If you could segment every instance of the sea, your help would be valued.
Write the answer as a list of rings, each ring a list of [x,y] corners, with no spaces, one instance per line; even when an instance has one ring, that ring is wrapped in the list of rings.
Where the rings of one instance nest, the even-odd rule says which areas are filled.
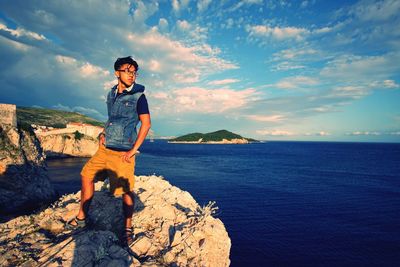
[[[136,160],[136,175],[150,175],[154,174],[162,176],[172,184],[190,193],[200,205],[205,205],[210,201],[215,201],[219,209],[215,216],[224,223],[232,242],[230,257],[232,266],[400,266],[400,144],[390,143],[303,142],[275,141],[240,145],[184,144],[171,144],[163,140],[146,141],[142,146]],[[48,168],[51,179],[60,194],[76,192],[80,189],[80,170],[87,159],[81,158],[47,160]]]

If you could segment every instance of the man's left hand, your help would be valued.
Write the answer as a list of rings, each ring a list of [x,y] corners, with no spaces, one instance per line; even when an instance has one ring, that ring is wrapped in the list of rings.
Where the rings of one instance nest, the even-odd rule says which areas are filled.
[[[134,156],[139,152],[136,150],[130,150],[123,154],[122,159],[122,161],[129,163],[133,162],[131,160],[131,158]]]

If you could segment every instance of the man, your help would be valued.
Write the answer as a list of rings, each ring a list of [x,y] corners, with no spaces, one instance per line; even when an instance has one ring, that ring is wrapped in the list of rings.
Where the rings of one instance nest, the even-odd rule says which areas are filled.
[[[110,181],[110,190],[116,196],[122,195],[124,220],[125,226],[125,242],[128,246],[132,244],[133,240],[132,218],[134,205],[134,195],[133,197],[135,156],[144,140],[151,126],[150,116],[147,101],[144,94],[144,86],[135,83],[136,78],[139,67],[136,61],[129,57],[117,59],[114,65],[115,75],[118,80],[118,84],[113,87],[107,96],[107,100],[108,120],[103,131],[99,136],[99,148],[95,155],[86,163],[81,172],[82,186],[80,208],[78,214],[74,219],[67,223],[67,229],[78,229],[86,226],[89,205],[94,193],[94,180],[103,178],[107,175]],[[136,131],[136,126],[140,120],[141,125],[138,134]]]

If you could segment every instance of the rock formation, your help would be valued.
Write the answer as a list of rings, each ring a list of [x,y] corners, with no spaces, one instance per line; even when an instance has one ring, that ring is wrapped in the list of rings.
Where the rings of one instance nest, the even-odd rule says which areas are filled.
[[[16,105],[12,104],[5,104],[1,103],[0,106],[0,124],[7,124],[13,127],[17,127],[17,126]]]
[[[84,135],[78,139],[75,136],[75,134],[67,133],[69,134],[57,134],[44,136],[38,135],[40,141],[43,149],[47,157],[64,157],[68,156],[85,157],[90,157],[94,155],[97,150],[99,145],[98,140],[86,135]]]
[[[29,266],[163,266],[230,266],[229,256],[231,241],[222,222],[212,216],[216,209],[212,203],[204,207],[200,207],[188,192],[183,191],[171,185],[161,177],[153,176],[137,176],[135,187],[135,212],[133,216],[134,233],[137,239],[131,248],[126,248],[121,245],[119,240],[122,234],[122,207],[120,199],[112,197],[106,188],[106,183],[100,182],[96,183],[96,191],[89,211],[90,225],[85,229],[70,233],[64,231],[64,223],[75,216],[79,207],[79,200],[80,192],[64,196],[51,207],[35,215],[20,217],[0,225],[0,266],[14,266],[18,265]]]
[[[45,167],[44,156],[40,147],[40,143],[34,134],[28,130],[18,129],[12,125],[6,124],[0,124],[0,214],[5,214],[14,213],[18,211],[28,210],[47,202],[55,197],[55,192],[49,180]]]

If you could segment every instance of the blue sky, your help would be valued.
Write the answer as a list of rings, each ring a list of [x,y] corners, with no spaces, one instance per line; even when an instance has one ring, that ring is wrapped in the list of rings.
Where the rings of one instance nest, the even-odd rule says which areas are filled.
[[[115,82],[112,66],[117,57],[132,55],[140,65],[138,83],[145,84],[152,117],[152,128],[156,136],[176,136],[192,132],[208,132],[221,129],[226,129],[245,136],[265,140],[367,141],[400,142],[400,0],[366,1],[333,1],[311,0],[295,1],[273,0],[218,1],[208,0],[196,1],[184,0],[162,1],[38,1],[6,0],[0,2],[0,102],[81,112],[101,120],[106,120],[105,94]]]

